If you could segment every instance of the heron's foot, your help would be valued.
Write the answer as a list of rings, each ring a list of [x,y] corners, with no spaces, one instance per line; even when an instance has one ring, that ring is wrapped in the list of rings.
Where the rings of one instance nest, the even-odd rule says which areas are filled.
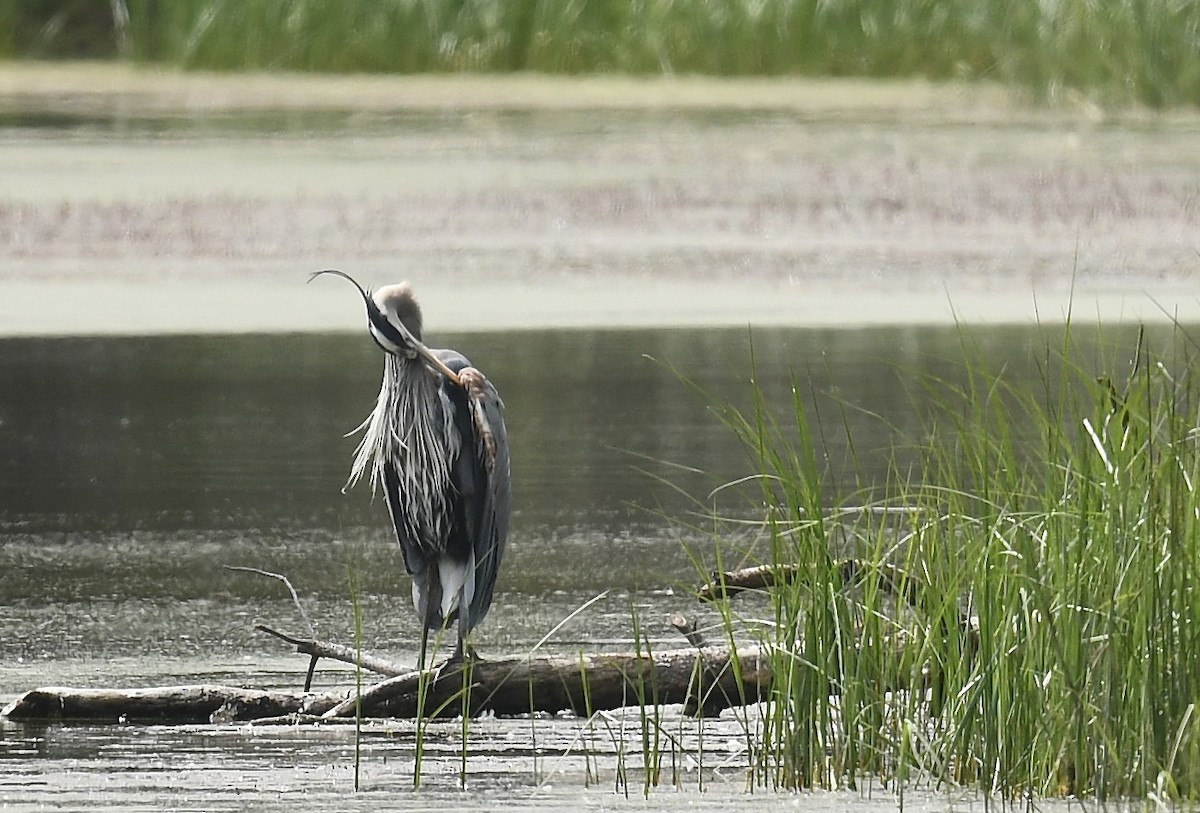
[[[471,645],[460,642],[451,656],[441,664],[440,668],[451,666],[462,667],[477,662],[481,662],[484,660]]]

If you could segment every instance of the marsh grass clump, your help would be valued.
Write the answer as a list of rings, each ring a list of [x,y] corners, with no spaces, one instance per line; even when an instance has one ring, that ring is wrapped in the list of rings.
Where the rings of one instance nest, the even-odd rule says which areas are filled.
[[[966,79],[1005,82],[1051,96],[1072,93],[1155,106],[1200,103],[1200,64],[1196,59],[1200,5],[1178,0],[943,0],[860,0],[850,4],[817,0],[732,0],[563,3],[540,0],[217,0],[126,0],[110,4],[25,4],[0,2],[0,56],[43,57],[122,54],[141,61],[210,70],[283,70],[384,73],[529,71],[554,74],[617,73],[642,75],[919,77],[934,80]]]
[[[869,777],[906,787],[920,782],[974,785],[990,793],[1184,799],[1200,798],[1200,593],[1193,588],[1200,571],[1200,421],[1194,342],[1178,327],[1158,351],[1143,341],[1121,352],[1077,346],[1069,328],[1060,347],[1045,347],[1037,391],[1016,388],[974,352],[964,330],[965,365],[960,381],[917,381],[936,398],[918,446],[920,477],[898,467],[870,504],[856,504],[862,495],[833,493],[835,478],[822,452],[825,416],[812,415],[798,389],[783,422],[756,386],[750,409],[725,409],[724,418],[745,444],[758,471],[772,564],[800,567],[796,579],[772,592],[763,643],[773,652],[775,691],[765,710],[755,781],[775,787],[844,787]],[[851,585],[839,563],[848,554],[863,564]]]

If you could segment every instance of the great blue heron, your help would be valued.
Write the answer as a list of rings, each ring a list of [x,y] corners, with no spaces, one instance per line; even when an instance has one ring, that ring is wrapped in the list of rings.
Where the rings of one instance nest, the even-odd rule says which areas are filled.
[[[422,316],[408,283],[389,285],[370,293],[344,272],[328,269],[310,275],[334,274],[353,283],[364,300],[371,336],[386,355],[381,389],[374,409],[357,431],[366,430],[357,449],[348,485],[354,485],[369,469],[373,488],[382,485],[394,531],[412,582],[413,603],[423,624],[418,667],[424,670],[429,633],[457,618],[457,644],[451,662],[462,660],[466,637],[488,612],[505,547],[511,510],[509,454],[502,402],[491,382],[460,353],[446,349],[430,349],[422,343]]]

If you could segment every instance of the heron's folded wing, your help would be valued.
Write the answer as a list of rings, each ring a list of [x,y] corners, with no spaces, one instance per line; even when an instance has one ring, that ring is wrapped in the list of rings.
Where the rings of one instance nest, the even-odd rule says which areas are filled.
[[[391,518],[395,535],[401,549],[407,572],[422,584],[428,565],[427,556],[413,536],[411,530],[412,524],[407,513],[408,507],[401,498],[399,475],[394,465],[389,463],[384,465],[383,474],[385,495],[388,511]]]
[[[472,626],[482,618],[490,606],[499,569],[505,548],[511,511],[510,465],[507,434],[503,412],[504,406],[495,388],[480,371],[471,366],[457,371],[466,392],[472,431],[470,441],[478,482],[475,497],[476,532],[473,541],[476,564],[476,585],[470,609]],[[468,444],[464,438],[464,453]]]

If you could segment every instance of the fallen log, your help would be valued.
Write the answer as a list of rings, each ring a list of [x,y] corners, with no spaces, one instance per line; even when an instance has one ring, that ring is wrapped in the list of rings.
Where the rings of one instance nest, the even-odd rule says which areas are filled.
[[[716,715],[723,709],[755,702],[765,697],[772,676],[766,659],[757,647],[732,651],[722,648],[671,650],[653,654],[604,654],[480,660],[428,670],[424,675],[415,671],[377,683],[357,698],[351,697],[324,713],[324,718],[353,717],[359,706],[367,716],[417,717],[424,680],[424,716],[478,715],[488,711],[500,716],[568,711],[579,715],[629,706],[656,704],[682,704],[688,714]]]
[[[723,709],[763,699],[770,684],[769,667],[757,648],[744,648],[731,653],[728,647],[709,648],[688,618],[677,615],[671,623],[695,649],[668,650],[653,656],[634,653],[600,655],[513,657],[491,660],[476,658],[466,664],[444,665],[420,673],[341,645],[291,636],[260,624],[255,628],[295,645],[298,653],[311,656],[306,692],[319,656],[352,664],[391,677],[323,714],[326,719],[356,715],[397,717],[477,715],[488,711],[501,716],[539,712],[588,714],[647,702],[683,704],[688,715],[716,715]]]
[[[327,721],[356,716],[416,718],[422,681],[426,684],[423,711],[427,717],[491,712],[499,716],[569,711],[578,714],[644,704],[683,704],[687,713],[714,715],[726,708],[755,702],[766,696],[772,675],[766,657],[757,649],[708,648],[673,650],[650,654],[627,653],[568,656],[524,656],[435,667],[422,674],[411,671],[367,688],[362,694],[265,691],[210,685],[125,689],[40,688],[26,693],[1,711],[0,718],[11,720],[188,723],[227,722],[319,716]]]
[[[757,566],[722,572],[713,572],[709,582],[696,590],[697,598],[704,603],[731,598],[742,592],[757,590],[768,590],[780,584],[788,584],[800,577],[804,570],[800,564],[759,565]],[[836,562],[843,585],[861,585],[873,571],[876,575],[880,589],[891,595],[902,596],[911,606],[916,604],[919,584],[915,578],[889,564],[873,564],[850,558]]]
[[[242,721],[291,714],[322,714],[343,699],[343,694],[266,691],[205,684],[130,689],[45,687],[27,692],[0,711],[0,719],[16,721],[86,721],[118,723],[165,723],[176,724]]]

